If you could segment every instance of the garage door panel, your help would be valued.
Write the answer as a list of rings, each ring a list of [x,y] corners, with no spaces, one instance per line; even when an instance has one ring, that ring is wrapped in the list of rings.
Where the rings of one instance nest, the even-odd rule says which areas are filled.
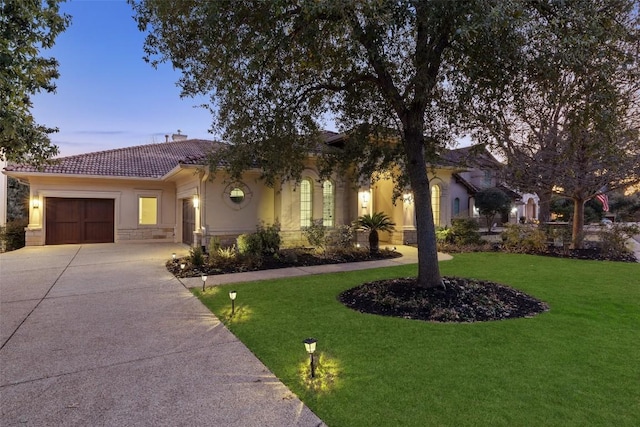
[[[92,200],[86,200],[84,213],[85,221],[92,222],[113,223],[113,203],[105,203],[105,200],[101,199],[96,199]],[[112,200],[106,200],[106,202],[112,202]]]
[[[114,241],[114,199],[84,199],[62,198],[46,198],[46,244],[106,243]]]
[[[50,238],[57,242],[56,244],[66,244],[75,243],[79,242],[81,238],[81,234],[78,228],[76,223],[57,223],[55,227],[51,231],[51,235],[48,228],[47,236],[48,240]]]
[[[95,223],[85,223],[85,236],[84,243],[96,243],[113,242],[113,225],[108,223],[102,223],[99,222]]]

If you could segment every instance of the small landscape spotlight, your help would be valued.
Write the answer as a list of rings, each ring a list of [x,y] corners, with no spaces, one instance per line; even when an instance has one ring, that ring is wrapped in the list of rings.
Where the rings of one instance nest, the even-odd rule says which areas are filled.
[[[172,253],[172,259],[175,263],[176,259],[176,253],[174,253],[176,252]]]
[[[317,341],[315,338],[308,338],[303,341],[305,348],[310,357],[311,378],[315,378],[315,375],[314,356],[313,355],[316,349],[316,345]]]
[[[203,285],[202,290],[204,293],[205,289],[205,286],[207,278],[207,275],[202,275],[201,278]]]
[[[184,270],[186,266],[186,265],[185,263],[181,263],[180,266],[181,271],[185,271]]]
[[[229,292],[229,296],[231,300],[232,306],[232,313],[231,313],[233,316],[235,309],[235,301],[237,294],[238,293],[234,290],[233,290]]]

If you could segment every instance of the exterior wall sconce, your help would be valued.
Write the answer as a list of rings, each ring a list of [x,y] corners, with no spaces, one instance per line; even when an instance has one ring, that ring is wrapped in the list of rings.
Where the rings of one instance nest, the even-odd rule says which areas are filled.
[[[310,356],[310,362],[311,378],[315,378],[315,374],[314,357],[313,355],[316,349],[317,340],[314,338],[308,338],[303,341],[304,346],[305,344],[305,349]]]
[[[202,275],[201,278],[203,286],[202,284],[202,289],[203,293],[205,291],[205,287],[207,278],[207,275]]]
[[[39,198],[34,198],[32,201],[32,207],[35,209],[39,209],[40,205],[40,201]]]
[[[237,296],[237,291],[233,290],[229,292],[229,297],[231,301],[232,307],[232,311],[231,315],[233,315],[235,311],[235,300]]]
[[[371,195],[370,191],[366,190],[364,191],[362,191],[359,193],[361,202],[361,207],[363,208],[367,208],[369,204]]]
[[[200,202],[199,197],[196,195],[194,195],[192,200],[193,202],[193,207],[197,209],[199,208]]]

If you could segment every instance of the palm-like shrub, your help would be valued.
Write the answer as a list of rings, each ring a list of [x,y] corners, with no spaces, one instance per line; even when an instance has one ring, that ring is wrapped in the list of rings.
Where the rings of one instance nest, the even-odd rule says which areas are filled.
[[[379,250],[379,238],[378,231],[386,232],[395,231],[395,223],[385,214],[381,212],[376,212],[372,214],[367,214],[359,217],[355,223],[357,227],[363,230],[369,231],[369,248],[371,253],[377,253]]]

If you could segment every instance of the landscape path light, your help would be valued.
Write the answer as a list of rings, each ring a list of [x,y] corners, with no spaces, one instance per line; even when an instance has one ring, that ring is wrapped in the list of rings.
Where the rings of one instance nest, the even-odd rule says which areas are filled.
[[[314,353],[316,349],[317,340],[314,338],[308,338],[303,341],[305,348],[307,352],[310,356],[310,360],[311,378],[314,378],[315,376],[314,357]]]
[[[174,253],[176,252],[172,253],[172,259],[175,263],[176,259],[176,253]]]
[[[229,292],[229,297],[231,301],[232,307],[232,313],[231,313],[233,316],[235,309],[235,300],[237,296],[237,291],[233,290]]]
[[[186,265],[184,262],[180,264],[181,273],[182,272],[183,272],[186,266]]]
[[[205,286],[207,278],[207,275],[202,275],[201,278],[203,284],[202,291],[205,292]]]

